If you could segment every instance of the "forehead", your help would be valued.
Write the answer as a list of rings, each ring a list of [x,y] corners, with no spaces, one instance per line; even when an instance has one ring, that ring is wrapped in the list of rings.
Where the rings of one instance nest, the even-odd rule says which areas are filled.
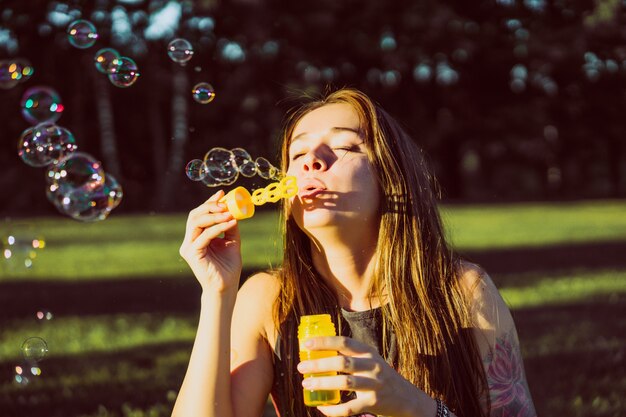
[[[348,128],[358,131],[360,126],[360,121],[359,116],[355,109],[350,105],[345,103],[335,103],[331,104],[327,104],[312,111],[303,116],[296,125],[293,131],[291,139],[300,136],[319,133],[328,131],[333,128],[339,127]]]

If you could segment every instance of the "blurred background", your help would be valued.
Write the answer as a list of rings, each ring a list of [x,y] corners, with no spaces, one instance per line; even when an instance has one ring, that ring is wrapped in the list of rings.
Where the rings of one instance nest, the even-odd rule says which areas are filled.
[[[139,0],[49,1],[0,0],[0,235],[4,257],[0,258],[0,416],[168,416],[186,367],[197,322],[199,288],[178,253],[187,213],[216,190],[187,179],[184,166],[214,147],[241,148],[276,165],[282,118],[303,94],[314,95],[331,87],[351,86],[363,90],[399,120],[428,155],[442,186],[442,212],[453,246],[466,257],[485,266],[499,286],[518,324],[530,386],[539,415],[618,416],[626,414],[626,128],[626,2],[618,0],[362,1],[207,0],[195,1]],[[123,189],[123,199],[106,220],[81,222],[60,214],[46,196],[46,168],[28,166],[18,156],[16,143],[32,123],[24,115],[24,94],[33,86],[55,89],[63,110],[57,124],[72,132],[79,150],[94,156]],[[281,261],[275,206],[266,205],[254,218],[243,223],[245,276]],[[112,48],[135,61],[140,75],[132,85],[120,89],[97,70],[93,59],[101,48]],[[92,47],[77,48],[66,28],[81,18],[90,21],[98,35]],[[191,43],[194,55],[183,65],[170,58],[167,45],[177,37]],[[212,84],[216,98],[205,105],[193,99],[192,90],[200,81]],[[12,81],[10,66],[15,61],[32,70]],[[243,185],[264,186],[268,183],[255,176]]]

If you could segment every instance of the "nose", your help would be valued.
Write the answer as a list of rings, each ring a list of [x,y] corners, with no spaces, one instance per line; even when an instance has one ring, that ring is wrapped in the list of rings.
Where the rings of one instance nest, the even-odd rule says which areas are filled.
[[[323,171],[327,169],[328,165],[324,158],[319,155],[313,150],[303,157],[303,162],[302,169],[304,172],[317,171]]]

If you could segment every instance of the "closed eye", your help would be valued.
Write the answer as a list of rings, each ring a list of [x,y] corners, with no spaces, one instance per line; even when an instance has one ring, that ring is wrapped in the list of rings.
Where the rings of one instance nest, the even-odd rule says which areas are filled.
[[[294,155],[291,158],[292,161],[295,160],[304,155],[304,153],[298,153]]]
[[[343,150],[349,152],[353,152],[360,151],[360,149],[358,145],[352,145],[348,146],[345,146],[333,148],[336,150]]]

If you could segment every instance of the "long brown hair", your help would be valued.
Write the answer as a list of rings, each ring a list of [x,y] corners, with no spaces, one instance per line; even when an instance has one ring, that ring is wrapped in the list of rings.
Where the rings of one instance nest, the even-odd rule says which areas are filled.
[[[471,331],[472,323],[467,297],[459,278],[461,264],[446,242],[438,209],[438,188],[420,149],[396,121],[361,91],[344,88],[302,105],[288,115],[283,134],[281,160],[283,172],[287,170],[289,146],[293,131],[301,118],[309,112],[326,104],[343,103],[351,105],[359,115],[366,148],[381,191],[376,267],[369,297],[384,295],[387,302],[382,310],[383,327],[396,333],[398,357],[394,364],[401,375],[431,396],[442,400],[459,416],[484,416],[485,396],[488,402],[486,378],[476,341]],[[301,376],[296,370],[298,349],[295,334],[297,318],[303,314],[337,313],[337,295],[318,275],[313,265],[309,238],[297,225],[290,213],[290,203],[283,201],[284,256],[282,265],[276,272],[282,287],[274,305],[274,322],[281,335],[283,360],[291,377],[276,382],[286,384],[281,402],[293,416],[321,416],[317,409],[304,407],[302,400]]]

